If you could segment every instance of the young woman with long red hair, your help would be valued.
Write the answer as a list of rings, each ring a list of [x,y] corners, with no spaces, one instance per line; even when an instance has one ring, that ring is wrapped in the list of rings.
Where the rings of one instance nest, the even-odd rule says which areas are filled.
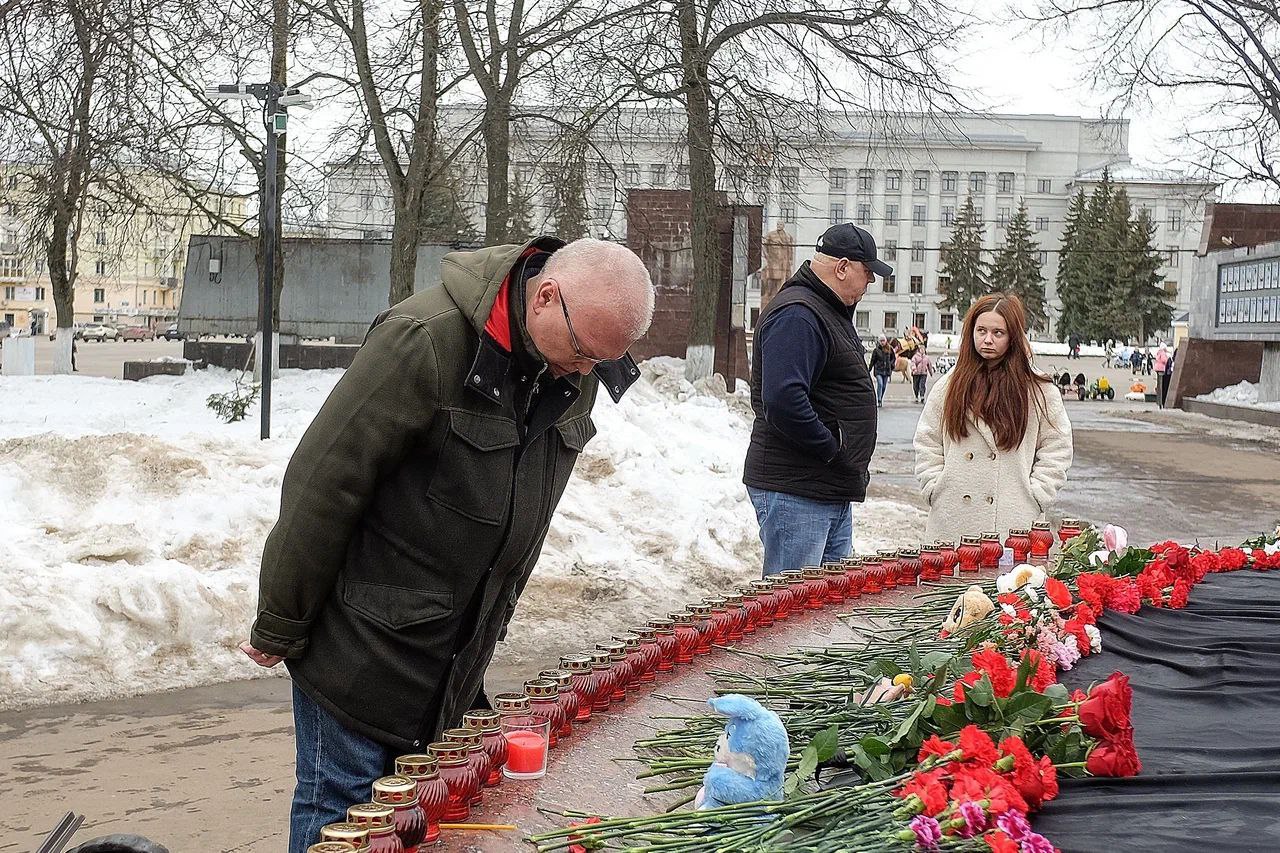
[[[1016,296],[989,293],[975,302],[965,317],[956,367],[938,381],[924,408],[915,434],[916,474],[930,508],[926,539],[952,539],[993,530],[1005,535],[1010,528],[1028,527],[1043,515],[1064,483],[1073,458],[1072,430],[1060,395],[1049,378],[1033,369],[1023,306]]]

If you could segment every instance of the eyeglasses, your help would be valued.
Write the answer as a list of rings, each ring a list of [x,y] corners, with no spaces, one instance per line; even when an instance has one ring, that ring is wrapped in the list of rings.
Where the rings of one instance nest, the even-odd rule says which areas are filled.
[[[563,315],[569,332],[571,343],[577,359],[592,365],[597,365],[609,359],[596,358],[588,355],[583,352],[578,342],[563,295],[563,291],[558,286],[559,300],[561,303]]]

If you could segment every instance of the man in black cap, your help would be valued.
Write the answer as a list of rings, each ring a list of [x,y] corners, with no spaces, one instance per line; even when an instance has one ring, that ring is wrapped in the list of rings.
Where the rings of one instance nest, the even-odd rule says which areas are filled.
[[[893,269],[878,259],[875,241],[867,231],[849,223],[832,226],[817,241],[815,253],[783,286],[760,317],[754,334],[751,388],[755,419],[744,468],[744,480],[757,515],[764,549],[764,575],[847,557],[852,543],[851,502],[865,500],[869,463],[875,446],[877,417],[875,392],[865,359],[865,350],[853,324],[854,308],[876,275],[889,276]]]

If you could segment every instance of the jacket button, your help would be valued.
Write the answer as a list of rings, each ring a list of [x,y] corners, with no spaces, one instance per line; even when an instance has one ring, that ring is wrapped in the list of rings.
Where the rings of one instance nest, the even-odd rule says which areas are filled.
[[[472,379],[473,383],[479,385],[482,381],[480,376],[478,375],[473,375]]]
[[[993,504],[994,503],[994,499],[992,496],[988,496],[986,500],[989,505]]]
[[[971,496],[967,494],[962,496],[964,501],[969,501],[971,500]]]
[[[421,742],[419,740],[415,740],[412,744],[415,748],[419,747]]]
[[[993,452],[989,454],[989,459],[993,461],[997,459],[997,454]]]
[[[966,455],[966,460],[973,460],[974,456],[975,455],[971,452],[967,452]]]

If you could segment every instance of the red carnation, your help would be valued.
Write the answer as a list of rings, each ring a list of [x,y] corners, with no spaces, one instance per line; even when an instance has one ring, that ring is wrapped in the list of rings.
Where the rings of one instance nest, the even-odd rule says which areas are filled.
[[[1085,701],[1088,697],[1085,692],[1077,688],[1078,689],[1073,690],[1070,696],[1071,703],[1079,703]]]
[[[1234,571],[1243,568],[1247,563],[1247,555],[1242,549],[1231,547],[1218,550],[1218,555],[1221,567],[1221,571]]]
[[[917,762],[924,762],[927,757],[932,756],[937,756],[942,757],[948,755],[956,749],[956,744],[941,739],[936,735],[931,735],[928,739],[923,742],[918,753]]]
[[[1117,579],[1109,591],[1107,599],[1107,606],[1122,613],[1136,614],[1141,606],[1141,597],[1137,586],[1134,582]]]
[[[1064,631],[1075,638],[1077,647],[1081,656],[1088,656],[1091,652],[1091,648],[1089,636],[1085,628],[1085,624],[1078,619],[1070,619],[1065,622],[1064,627]]]
[[[1179,579],[1174,584],[1173,589],[1169,597],[1169,606],[1174,609],[1184,609],[1188,602],[1191,587],[1189,582],[1183,579]]]
[[[1014,785],[1002,775],[987,767],[972,765],[964,765],[955,770],[950,793],[951,799],[959,802],[988,800],[989,804],[987,810],[994,815],[1013,809],[1024,812],[1028,810],[1027,803]]]
[[[1131,727],[1132,691],[1128,677],[1122,673],[1116,672],[1089,692],[1088,698],[1079,705],[1078,714],[1082,726],[1088,735],[1107,740],[1118,736]]]
[[[1072,597],[1069,588],[1062,582],[1054,578],[1046,578],[1044,587],[1047,595],[1053,604],[1060,609],[1064,609],[1070,607],[1072,602]]]
[[[1074,617],[1084,624],[1096,624],[1097,616],[1095,609],[1084,603],[1080,603],[1076,608]]]
[[[990,848],[993,853],[1019,853],[1019,844],[1012,839],[1002,831],[997,831],[986,834],[983,838]]]
[[[971,657],[972,665],[978,670],[986,674],[991,681],[995,695],[1001,698],[1006,698],[1011,694],[1016,684],[1017,676],[1016,671],[1002,654],[994,648],[988,648],[975,653]]]
[[[1094,611],[1104,611],[1107,594],[1111,581],[1109,577],[1096,573],[1082,573],[1076,577],[1077,589],[1082,600]]]
[[[1031,649],[1024,649],[1020,657],[1021,661],[1031,660],[1034,666],[1029,681],[1031,688],[1037,692],[1042,692],[1057,681],[1057,673],[1056,666],[1037,650]]]
[[[959,679],[958,679],[953,688],[953,695],[954,701],[962,703],[965,701],[965,696],[964,687],[973,685],[981,680],[983,673],[975,670],[971,670]]]
[[[894,793],[900,798],[906,799],[914,795],[920,799],[923,813],[932,816],[944,810],[948,803],[948,792],[942,781],[944,769],[939,768],[925,772],[918,772],[901,788]]]
[[[1086,770],[1094,776],[1117,777],[1129,777],[1137,775],[1141,770],[1141,763],[1133,743],[1132,729],[1117,738],[1099,743],[1089,754],[1086,761]]]
[[[1198,583],[1203,579],[1206,574],[1216,572],[1220,570],[1220,562],[1218,556],[1212,552],[1201,552],[1190,558],[1190,567],[1193,574],[1193,578],[1194,582]]]
[[[959,736],[959,746],[963,753],[963,760],[968,761],[973,761],[985,766],[992,765],[999,760],[1000,756],[990,735],[976,725],[970,724],[962,729]]]

